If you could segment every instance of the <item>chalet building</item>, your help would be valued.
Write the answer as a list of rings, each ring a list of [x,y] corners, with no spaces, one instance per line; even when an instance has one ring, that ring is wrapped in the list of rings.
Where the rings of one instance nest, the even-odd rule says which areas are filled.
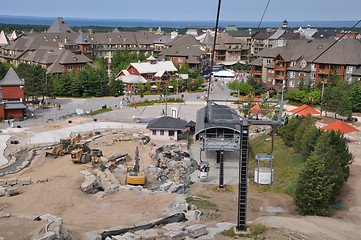
[[[186,126],[187,122],[184,120],[178,118],[174,118],[169,116],[165,116],[165,117],[158,118],[151,121],[149,123],[146,128],[149,129],[151,139],[162,140],[178,140],[184,133]]]
[[[9,44],[0,45],[0,59],[6,60],[15,65],[16,66],[22,61],[24,57],[32,53],[41,47],[48,48],[53,48],[70,50],[73,53],[79,55],[84,52],[93,59],[97,57],[104,57],[110,61],[116,50],[127,50],[132,53],[142,53],[149,56],[153,54],[156,40],[162,37],[162,35],[155,32],[142,31],[140,32],[122,32],[113,30],[113,32],[105,33],[81,32],[83,31],[75,32],[71,30],[71,29],[62,18],[57,18],[45,33],[40,33],[32,32],[26,33]],[[2,39],[0,33],[0,40]]]
[[[201,47],[197,40],[191,35],[183,35],[175,39],[167,44],[168,48],[162,50],[158,55],[158,59],[163,59],[167,61],[172,61],[176,65],[180,67],[187,62],[190,68],[202,68],[202,63],[205,58],[206,52],[200,49]]]
[[[284,86],[288,88],[297,88],[301,81],[305,84],[311,83],[314,86],[327,82],[328,76],[335,73],[339,75],[342,81],[351,82],[360,80],[361,64],[361,42],[351,38],[341,40],[334,45],[329,50],[328,48],[337,40],[329,38],[330,39],[298,40],[292,40],[288,41],[286,46],[269,49],[265,49],[255,55],[256,59],[250,63],[251,69],[251,73],[255,78],[260,80],[269,86],[276,85]],[[325,53],[320,56],[319,55],[327,49]]]
[[[24,101],[24,80],[19,78],[19,77],[16,73],[13,68],[10,68],[4,78],[0,82],[0,118],[5,119],[10,116],[16,119],[23,117],[26,106],[23,101]]]
[[[130,90],[134,87],[134,84],[140,83],[145,84],[148,80],[152,86],[156,86],[156,82],[161,82],[162,86],[169,82],[172,77],[178,77],[177,73],[177,69],[174,65],[172,61],[156,61],[156,59],[152,57],[149,57],[147,62],[130,63],[127,69],[123,70],[116,75],[116,79],[122,81],[127,84],[127,89]]]

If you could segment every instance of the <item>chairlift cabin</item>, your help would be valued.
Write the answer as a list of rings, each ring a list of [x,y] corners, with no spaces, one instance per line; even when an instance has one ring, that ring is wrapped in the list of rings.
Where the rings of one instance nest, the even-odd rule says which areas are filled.
[[[256,184],[263,185],[272,185],[274,181],[274,173],[273,164],[274,156],[270,154],[262,154],[260,153],[256,155],[257,164],[256,167],[254,171],[254,180]]]

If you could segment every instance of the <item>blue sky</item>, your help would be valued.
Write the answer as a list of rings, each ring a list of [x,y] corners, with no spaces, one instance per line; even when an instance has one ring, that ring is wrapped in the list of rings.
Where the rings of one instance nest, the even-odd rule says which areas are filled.
[[[143,19],[166,20],[211,20],[215,19],[218,0],[112,0],[16,0],[2,1],[0,11],[0,15],[32,16],[43,17],[85,18],[100,19]],[[289,21],[325,21],[358,20],[361,18],[361,0],[275,0],[271,0],[268,10],[263,21],[282,21],[286,19]],[[261,17],[268,0],[223,0],[222,3],[220,19],[224,20],[247,21],[259,21]]]

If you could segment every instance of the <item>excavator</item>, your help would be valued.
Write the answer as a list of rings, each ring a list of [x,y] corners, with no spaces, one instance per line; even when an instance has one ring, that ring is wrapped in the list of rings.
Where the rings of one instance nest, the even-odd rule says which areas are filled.
[[[132,185],[144,185],[146,182],[145,175],[143,171],[140,171],[139,158],[139,153],[138,146],[136,147],[135,156],[135,164],[133,165],[128,166],[127,170],[126,183]]]
[[[65,154],[69,153],[74,149],[74,145],[79,142],[81,138],[79,134],[73,138],[62,138],[60,139],[60,143],[54,146],[51,152],[47,152],[45,153],[45,157],[52,156],[55,158],[57,158],[57,156],[62,156]]]
[[[102,152],[100,150],[94,149],[93,150],[89,148],[87,144],[84,142],[77,142],[79,143],[75,144],[74,149],[71,153],[71,161],[74,163],[86,163],[91,162],[94,168],[95,164],[99,163],[99,157],[102,156]]]

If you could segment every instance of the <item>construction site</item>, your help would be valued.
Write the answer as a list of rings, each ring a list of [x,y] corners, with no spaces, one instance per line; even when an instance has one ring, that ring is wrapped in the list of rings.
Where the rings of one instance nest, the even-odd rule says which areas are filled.
[[[202,144],[193,138],[186,140],[157,140],[151,138],[145,124],[102,121],[96,121],[92,118],[75,117],[32,127],[1,129],[2,151],[0,176],[0,236],[4,239],[176,239],[230,239],[219,232],[230,229],[236,225],[237,211],[238,158],[236,153],[224,152],[224,165],[225,173],[222,184],[226,186],[225,190],[219,190],[219,171],[217,154],[201,151]],[[360,153],[358,146],[359,141],[354,141],[350,148],[355,157],[355,162],[351,168],[351,176],[344,189],[345,205],[341,211],[331,218],[314,217],[302,217],[295,212],[291,197],[283,193],[261,192],[253,185],[248,189],[247,224],[260,222],[268,227],[267,236],[271,239],[358,239],[357,228],[359,203],[357,199],[360,194],[357,190]],[[211,197],[213,205],[204,211],[197,208],[189,199],[196,200]],[[207,177],[203,179],[200,169],[202,163],[209,161]],[[256,127],[250,127],[251,138],[260,133]],[[352,137],[358,139],[356,132]]]

